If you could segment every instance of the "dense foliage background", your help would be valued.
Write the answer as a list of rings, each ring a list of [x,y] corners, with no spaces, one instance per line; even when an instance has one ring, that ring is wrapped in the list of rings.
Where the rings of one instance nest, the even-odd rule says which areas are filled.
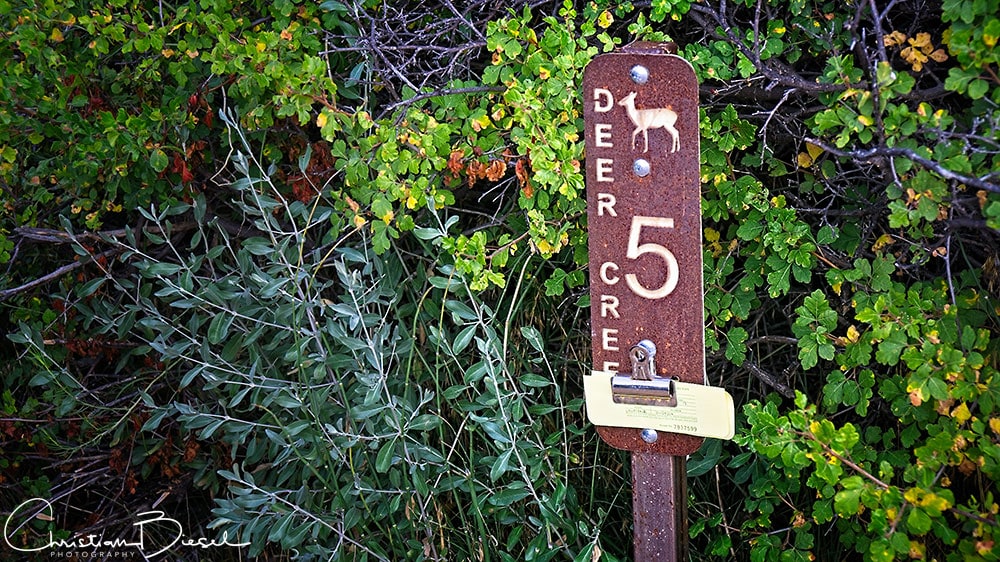
[[[0,425],[0,509],[6,514],[30,497],[49,498],[56,510],[13,517],[7,540],[23,547],[80,533],[128,538],[136,512],[162,509],[196,535],[239,537],[245,549],[172,548],[173,559],[285,558],[367,560],[613,560],[631,557],[629,457],[602,444],[582,415],[581,375],[590,368],[580,78],[590,58],[634,40],[674,40],[700,78],[708,376],[739,402],[739,431],[734,442],[709,441],[689,461],[691,558],[771,560],[997,560],[1000,463],[1000,307],[1000,2],[993,0],[816,1],[776,0],[537,3],[507,7],[481,0],[430,2],[159,2],[115,0],[102,3],[0,1],[0,300],[5,308]]]

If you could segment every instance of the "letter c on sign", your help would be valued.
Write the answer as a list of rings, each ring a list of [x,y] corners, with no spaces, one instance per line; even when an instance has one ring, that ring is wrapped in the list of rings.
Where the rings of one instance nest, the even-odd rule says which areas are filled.
[[[613,262],[604,262],[600,268],[600,277],[602,281],[608,285],[615,285],[620,279],[617,275],[609,276],[609,270],[618,271],[619,267]]]

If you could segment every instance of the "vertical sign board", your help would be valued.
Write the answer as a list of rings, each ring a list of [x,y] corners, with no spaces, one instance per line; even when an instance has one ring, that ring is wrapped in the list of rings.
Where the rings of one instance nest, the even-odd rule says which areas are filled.
[[[703,384],[705,373],[701,208],[700,200],[698,84],[691,64],[677,55],[627,51],[599,55],[586,67],[583,80],[591,297],[592,362],[596,371],[630,373],[630,348],[645,339],[656,345],[656,374],[688,383]],[[642,429],[597,426],[601,437],[613,447],[634,452],[681,456],[695,452],[704,438],[681,434],[662,434],[653,442],[641,439]]]
[[[711,411],[716,403],[732,411],[732,399],[723,392],[710,400],[701,399],[705,376],[704,315],[702,288],[700,157],[698,122],[698,83],[691,65],[680,57],[657,50],[626,50],[596,57],[584,71],[583,83],[587,157],[587,215],[590,243],[591,331],[595,372],[586,378],[587,413],[603,439],[616,448],[632,451],[632,474],[635,560],[676,562],[687,558],[687,493],[684,456],[695,452],[704,440],[700,435],[732,437],[732,413]],[[705,429],[722,418],[722,429],[713,433]],[[630,392],[615,399],[615,385]],[[659,433],[666,428],[680,433]],[[655,397],[644,395],[652,387]],[[684,386],[684,395],[674,390]]]

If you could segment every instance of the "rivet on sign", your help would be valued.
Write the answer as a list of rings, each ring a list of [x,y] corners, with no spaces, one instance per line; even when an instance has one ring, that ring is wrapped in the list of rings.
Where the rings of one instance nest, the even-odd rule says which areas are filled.
[[[657,442],[658,436],[657,431],[652,429],[643,429],[641,432],[641,437],[644,442],[651,444]]]
[[[649,78],[649,72],[647,68],[641,65],[637,65],[632,67],[630,71],[630,76],[634,83],[642,85],[646,83]]]
[[[647,160],[643,159],[636,159],[633,164],[633,170],[636,175],[640,177],[644,177],[650,174],[651,168],[650,164]]]

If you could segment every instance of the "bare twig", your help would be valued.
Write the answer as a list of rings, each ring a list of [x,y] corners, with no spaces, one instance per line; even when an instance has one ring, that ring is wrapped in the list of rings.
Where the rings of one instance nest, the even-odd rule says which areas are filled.
[[[789,387],[780,381],[773,375],[765,371],[760,367],[751,361],[747,361],[743,364],[750,370],[750,372],[762,382],[771,387],[784,397],[789,398],[794,398],[794,391]]]
[[[919,155],[913,149],[890,147],[879,147],[861,150],[841,150],[815,138],[805,138],[804,140],[819,147],[825,151],[837,156],[863,162],[872,162],[882,158],[893,157],[899,157],[906,158],[936,173],[946,179],[955,181],[966,185],[970,187],[1000,194],[1000,184],[995,183],[976,178],[963,175],[946,168],[939,163]]]
[[[492,87],[484,86],[482,87],[472,87],[464,88],[444,89],[417,95],[411,98],[391,104],[386,107],[386,111],[390,112],[403,105],[409,105],[427,99],[451,95],[477,93],[502,92],[506,89],[498,86]]]
[[[61,267],[48,274],[15,288],[0,290],[0,302],[4,301],[18,294],[32,289],[58,279],[63,276],[85,265],[87,265],[103,257],[110,257],[121,252],[123,249],[117,249],[108,250],[90,258],[84,258]]]

